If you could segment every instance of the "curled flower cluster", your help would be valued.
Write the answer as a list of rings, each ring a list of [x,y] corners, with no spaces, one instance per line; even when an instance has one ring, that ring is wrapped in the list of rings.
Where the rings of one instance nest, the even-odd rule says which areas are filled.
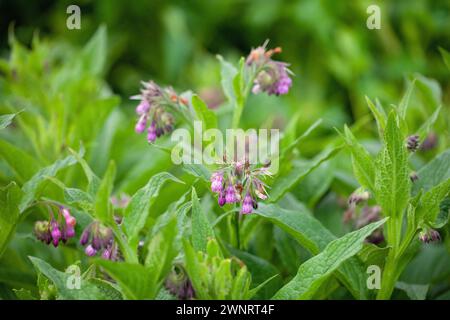
[[[266,50],[267,42],[263,45],[252,50],[246,60],[247,65],[256,67],[256,74],[252,90],[253,94],[257,94],[261,92],[265,92],[270,95],[278,95],[287,94],[292,85],[292,81],[289,75],[291,72],[288,68],[288,64],[279,61],[271,60],[272,54],[281,52],[281,48],[278,47],[270,50]]]
[[[158,138],[165,134],[170,133],[174,127],[175,119],[170,110],[170,108],[177,108],[181,105],[187,106],[187,100],[179,96],[178,96],[172,88],[162,88],[152,81],[147,82],[143,82],[143,87],[141,90],[141,94],[130,98],[140,100],[139,104],[136,108],[136,112],[139,117],[134,130],[139,134],[144,132],[147,128],[147,139],[150,144]]]
[[[34,228],[34,232],[38,240],[48,244],[52,243],[56,248],[59,244],[61,240],[64,244],[71,238],[75,236],[75,230],[76,220],[70,213],[69,209],[61,206],[59,208],[56,218],[52,212],[51,212],[49,221],[36,221]]]
[[[439,232],[435,230],[430,228],[431,229],[426,229],[422,230],[419,234],[419,240],[422,242],[426,243],[440,241],[441,239]]]
[[[85,229],[82,234],[80,238],[80,243],[82,246],[86,246],[85,251],[86,255],[91,257],[96,255],[97,253],[101,251],[101,258],[109,260],[117,260],[118,256],[118,249],[114,239],[113,233],[111,229],[102,225],[99,221],[95,221],[88,225]]]
[[[266,185],[262,181],[262,177],[270,175],[268,168],[269,164],[263,166],[258,168],[252,168],[247,160],[243,162],[234,162],[215,172],[211,176],[211,189],[213,192],[218,194],[218,204],[222,206],[226,204],[233,204],[237,203],[241,204],[241,214],[249,214],[258,207],[257,199],[263,200],[267,199]]]

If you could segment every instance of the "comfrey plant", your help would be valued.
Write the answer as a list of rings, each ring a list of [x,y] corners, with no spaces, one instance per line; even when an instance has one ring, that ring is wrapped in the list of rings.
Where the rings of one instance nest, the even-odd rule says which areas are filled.
[[[448,219],[448,209],[441,208],[441,202],[448,196],[450,189],[450,178],[443,176],[429,176],[440,170],[441,163],[432,162],[417,173],[411,173],[409,161],[410,156],[419,148],[420,142],[426,135],[431,125],[436,119],[436,113],[415,134],[410,134],[406,119],[410,88],[409,92],[399,105],[392,108],[387,115],[384,110],[379,104],[375,105],[368,99],[368,104],[377,121],[382,147],[378,154],[373,157],[356,139],[346,126],[343,136],[351,152],[354,173],[362,187],[368,192],[364,194],[364,200],[368,198],[369,194],[380,208],[376,213],[388,218],[384,232],[388,252],[383,269],[381,288],[378,293],[378,299],[386,299],[390,298],[397,280],[417,249],[416,239],[426,242],[439,240],[439,233],[433,229],[442,227]],[[361,200],[360,194],[356,199]]]

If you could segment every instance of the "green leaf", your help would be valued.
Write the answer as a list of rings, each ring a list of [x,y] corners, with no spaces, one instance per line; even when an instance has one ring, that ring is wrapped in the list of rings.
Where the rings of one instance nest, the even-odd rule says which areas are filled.
[[[94,216],[102,222],[108,225],[114,223],[113,216],[113,212],[112,205],[110,199],[112,193],[116,170],[115,164],[111,161],[96,194],[95,203]]]
[[[344,129],[345,134],[344,138],[350,150],[352,156],[352,160],[353,172],[360,185],[374,192],[375,186],[374,182],[375,178],[375,165],[370,154],[368,152],[356,139],[355,137],[346,125]]]
[[[23,182],[31,178],[39,169],[38,161],[27,152],[3,140],[0,140],[0,158],[2,158],[15,173],[19,182]]]
[[[327,229],[303,206],[301,210],[296,211],[283,209],[276,205],[261,205],[256,211],[257,214],[264,217],[292,236],[304,247],[314,255],[316,255],[320,252],[332,241],[337,238]],[[337,275],[339,279],[349,290],[356,299],[364,299],[368,297],[366,282],[365,269],[360,260],[355,257],[350,259],[342,264],[338,271]]]
[[[155,281],[155,277],[152,277],[151,270],[140,264],[121,262],[115,262],[107,260],[97,259],[94,263],[104,268],[107,273],[118,283],[124,295],[128,299],[138,300],[145,299],[155,299],[157,292],[157,285]]]
[[[217,117],[215,113],[210,109],[208,107],[204,101],[199,97],[197,95],[193,95],[192,98],[192,105],[198,118],[202,123],[203,128],[206,129],[217,128],[218,124],[217,123]]]
[[[1,115],[0,118],[0,130],[3,129],[4,129],[11,124],[12,121],[17,114],[15,113],[13,114],[9,114]]]
[[[435,186],[450,178],[450,149],[447,149],[436,157],[431,161],[420,169],[417,173],[417,175],[419,178],[413,185],[412,192],[415,196],[422,188],[425,192],[429,190]]]
[[[192,245],[196,251],[205,251],[207,245],[208,239],[214,237],[214,232],[207,218],[200,205],[199,200],[196,193],[195,188],[192,188],[192,214],[191,219],[192,227]]]
[[[145,267],[148,268],[155,280],[155,283],[161,283],[166,277],[171,270],[173,258],[174,259],[178,253],[178,251],[175,243],[175,239],[178,231],[176,218],[172,218],[164,227],[160,229],[152,239],[148,247],[148,251],[145,263]]]
[[[437,107],[437,108],[433,113],[422,125],[419,129],[417,133],[419,136],[419,140],[422,141],[426,138],[432,127],[436,121],[439,115],[441,109],[441,105]]]
[[[236,68],[231,64],[223,59],[223,57],[219,55],[217,55],[218,60],[220,61],[221,69],[221,82],[223,91],[228,100],[232,105],[236,105],[236,98],[234,92],[233,80],[238,72]]]
[[[439,228],[443,226],[446,222],[445,219],[442,223],[436,224],[436,221],[441,210],[440,205],[441,203],[446,197],[450,192],[450,178],[438,185],[432,188],[423,194],[420,200],[420,204],[417,210],[417,219],[424,218],[425,222],[434,227]]]
[[[88,181],[88,193],[93,196],[95,196],[97,192],[100,185],[101,181],[98,177],[92,170],[86,161],[83,157],[83,155],[69,148],[69,151],[75,158],[81,166]]]
[[[395,286],[398,289],[405,291],[405,292],[411,300],[425,300],[429,287],[429,285],[414,284],[410,284],[402,282],[397,282]]]
[[[410,181],[408,169],[408,156],[404,139],[397,124],[397,117],[393,110],[389,115],[384,138],[384,146],[377,158],[377,169],[375,179],[375,198],[382,208],[383,212],[386,216],[401,216],[407,205],[410,193]]]
[[[339,147],[326,150],[318,155],[312,160],[300,163],[295,163],[288,173],[278,176],[274,184],[270,193],[269,202],[275,202],[282,198],[282,197],[299,183],[305,176],[311,172],[320,165],[320,164],[329,159],[339,152],[342,149]]]
[[[19,206],[21,212],[23,212],[38,195],[41,190],[42,190],[42,186],[47,178],[56,176],[59,171],[75,164],[77,161],[74,156],[70,155],[63,159],[55,161],[55,163],[40,170],[28,181],[23,185],[22,190],[24,193],[24,195]]]
[[[310,299],[323,282],[346,260],[358,253],[362,247],[364,239],[383,224],[389,218],[386,218],[380,221],[375,222],[329,243],[325,249],[319,254],[310,259],[301,265],[296,276],[275,294],[274,299]]]
[[[80,289],[74,288],[73,289],[69,288],[67,284],[71,281],[72,274],[62,272],[55,269],[48,263],[38,258],[34,257],[29,257],[35,268],[37,270],[43,274],[46,277],[53,282],[58,292],[58,299],[71,300],[94,300],[99,299],[104,300],[109,298],[102,293],[102,292],[98,287],[88,281],[81,279]]]
[[[380,136],[382,136],[386,125],[386,118],[387,118],[383,108],[378,103],[374,105],[372,101],[366,96],[365,97],[366,101],[372,113],[375,118]]]
[[[256,298],[261,299],[269,299],[281,286],[283,284],[280,278],[266,286],[267,283],[281,273],[273,264],[268,261],[264,259],[247,252],[239,250],[230,246],[226,247],[229,249],[231,254],[235,256],[245,264],[249,271],[252,275],[252,285],[256,285],[255,290],[251,294],[257,294]]]
[[[0,189],[0,259],[7,245],[11,239],[15,232],[16,227],[19,220],[20,213],[18,207],[22,196],[22,192],[15,182],[11,182],[5,187]]]
[[[101,25],[83,49],[80,57],[78,57],[80,62],[82,63],[83,69],[88,71],[95,75],[101,75],[104,71],[106,63],[107,53],[107,31],[105,25]]]
[[[322,119],[318,119],[302,134],[298,137],[282,150],[282,156],[283,156],[288,152],[298,146],[298,144],[306,138],[322,123]],[[284,136],[282,142],[284,142],[284,138],[285,140]]]
[[[407,109],[409,105],[410,98],[412,93],[413,92],[416,79],[413,79],[408,85],[407,89],[398,107],[399,113],[399,117],[400,115],[401,119],[405,119],[407,111]]]
[[[133,248],[137,248],[139,237],[139,233],[146,223],[150,207],[158,195],[161,188],[168,179],[180,183],[184,183],[165,171],[153,176],[146,185],[136,192],[131,199],[124,213],[123,224],[125,232],[128,237],[129,244]]]
[[[183,164],[183,170],[194,177],[202,179],[204,182],[208,182],[209,184],[210,179],[210,175],[211,175],[209,171],[204,165],[198,164]]]

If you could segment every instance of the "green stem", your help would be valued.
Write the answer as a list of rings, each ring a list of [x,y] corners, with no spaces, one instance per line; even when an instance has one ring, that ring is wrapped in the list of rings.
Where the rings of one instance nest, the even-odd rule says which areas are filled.
[[[235,227],[236,239],[237,249],[239,249],[241,248],[240,243],[240,215],[239,211],[237,211],[235,217]]]
[[[124,239],[123,234],[123,233],[118,226],[114,223],[111,226],[116,236],[115,238],[117,241],[126,262],[133,263],[139,263],[139,261],[137,255],[128,244]]]
[[[392,249],[390,249],[388,256],[386,260],[382,277],[381,287],[377,295],[377,300],[386,300],[390,298],[395,286],[399,274],[396,270],[398,260],[395,256],[395,251]]]

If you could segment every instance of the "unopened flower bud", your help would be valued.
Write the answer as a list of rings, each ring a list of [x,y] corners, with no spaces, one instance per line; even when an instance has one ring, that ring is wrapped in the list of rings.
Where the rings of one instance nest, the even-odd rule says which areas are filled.
[[[419,136],[417,135],[412,135],[408,137],[407,140],[406,146],[409,151],[414,152],[418,149],[419,145]]]
[[[85,250],[85,254],[90,257],[94,256],[97,252],[97,251],[93,246],[89,245],[88,245]]]

